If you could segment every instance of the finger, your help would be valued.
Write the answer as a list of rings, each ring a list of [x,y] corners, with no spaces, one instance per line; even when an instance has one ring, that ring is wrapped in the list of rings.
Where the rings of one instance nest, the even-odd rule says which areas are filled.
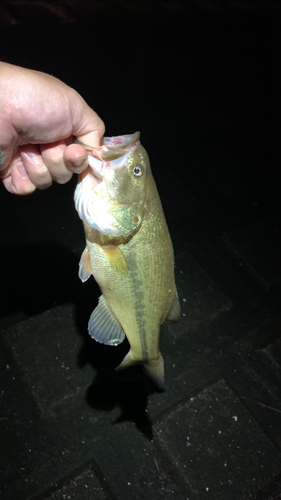
[[[36,187],[29,178],[25,168],[20,158],[13,161],[9,170],[9,174],[2,180],[3,184],[8,191],[13,194],[26,195],[30,194],[35,191]]]
[[[21,159],[29,178],[34,185],[39,189],[46,189],[52,185],[52,177],[48,169],[43,160],[39,146],[32,145],[28,145],[20,148],[20,153]]]
[[[8,176],[8,174],[10,171],[11,164],[15,161],[16,157],[19,157],[18,148],[16,145],[12,145],[10,148],[8,148],[4,146],[0,147],[0,160],[2,156],[2,160],[0,162],[0,178],[4,178]]]
[[[105,128],[104,124],[102,129],[95,130],[88,133],[77,136],[77,137],[80,141],[86,145],[96,148],[100,146],[101,140],[103,136]]]
[[[67,146],[64,152],[64,162],[66,166],[70,171],[75,173],[79,173],[83,171],[87,168],[88,164],[88,154],[84,148],[80,145],[76,144],[72,144]]]
[[[73,113],[75,120],[73,124],[73,129],[72,133],[83,143],[89,146],[96,148],[100,146],[101,140],[104,134],[105,130],[105,126],[103,122],[99,116],[88,106],[84,100],[81,101],[81,96],[79,96],[80,112],[81,113],[77,113],[77,108],[75,113]]]
[[[72,172],[66,168],[66,166],[64,163],[64,152],[67,146],[64,141],[57,141],[50,144],[45,145],[41,145],[41,152],[43,160],[53,180],[60,184],[64,184],[70,180],[72,176]]]

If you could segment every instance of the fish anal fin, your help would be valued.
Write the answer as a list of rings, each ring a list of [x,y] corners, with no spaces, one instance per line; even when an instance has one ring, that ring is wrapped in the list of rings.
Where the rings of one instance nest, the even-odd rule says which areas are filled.
[[[86,247],[83,252],[79,263],[79,278],[80,278],[82,282],[84,282],[88,280],[92,273],[90,257],[90,254],[88,248]]]
[[[119,247],[120,246],[110,245],[106,245],[108,246],[103,246],[101,247],[105,254],[112,269],[118,273],[119,274],[124,274],[122,275],[128,274],[129,271],[126,259],[123,253]]]
[[[179,300],[178,295],[176,290],[175,295],[173,301],[166,319],[172,321],[178,321],[180,318],[181,313],[181,309]]]
[[[108,345],[115,346],[119,345],[125,338],[125,334],[123,330],[118,322],[112,314],[107,305],[106,301],[102,294],[99,299],[99,303],[92,313],[88,325],[88,329],[90,336],[100,343]]]

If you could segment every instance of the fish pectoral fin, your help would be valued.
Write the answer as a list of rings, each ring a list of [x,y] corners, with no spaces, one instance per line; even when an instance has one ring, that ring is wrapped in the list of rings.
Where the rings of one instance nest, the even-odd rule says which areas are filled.
[[[79,263],[79,271],[78,275],[82,282],[84,282],[88,280],[92,273],[90,257],[90,254],[88,248],[86,247],[83,252]]]
[[[104,298],[102,294],[99,298],[99,302],[97,306],[92,313],[88,325],[88,329],[90,336],[100,343],[108,345],[115,346],[119,345],[125,338],[125,334],[117,320],[114,317],[110,311]]]
[[[176,290],[175,295],[172,304],[166,319],[172,321],[178,321],[180,318],[181,313],[181,309],[177,291]]]
[[[123,253],[119,247],[120,246],[109,245],[107,246],[103,246],[101,247],[105,254],[112,269],[118,273],[119,274],[124,274],[122,275],[128,274],[129,271],[126,259]]]

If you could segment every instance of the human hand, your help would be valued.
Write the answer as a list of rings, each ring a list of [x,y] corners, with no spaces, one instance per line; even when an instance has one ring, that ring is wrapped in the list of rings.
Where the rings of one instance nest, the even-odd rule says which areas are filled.
[[[53,181],[63,184],[69,181],[74,172],[78,173],[86,169],[88,154],[80,144],[73,144],[74,135],[83,143],[94,147],[98,147],[105,130],[103,122],[76,91],[57,79],[47,74],[0,62],[0,176],[5,187],[10,193],[22,195],[32,193],[36,188],[44,189],[50,186]]]

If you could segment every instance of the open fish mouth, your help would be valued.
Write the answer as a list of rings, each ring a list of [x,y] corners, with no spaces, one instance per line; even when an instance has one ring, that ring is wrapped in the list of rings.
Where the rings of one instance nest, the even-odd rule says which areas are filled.
[[[78,140],[74,141],[84,147],[88,152],[88,158],[89,164],[98,180],[102,180],[105,170],[109,168],[116,169],[124,165],[128,157],[140,143],[140,132],[136,132],[133,134],[129,134],[120,136],[104,137],[101,146],[98,148],[94,148],[85,144]]]
[[[127,152],[132,150],[136,147],[139,142],[140,132],[138,131],[133,134],[129,134],[120,136],[106,137],[103,138],[103,145],[101,146],[103,149],[103,158],[107,160],[108,155],[122,155]]]

